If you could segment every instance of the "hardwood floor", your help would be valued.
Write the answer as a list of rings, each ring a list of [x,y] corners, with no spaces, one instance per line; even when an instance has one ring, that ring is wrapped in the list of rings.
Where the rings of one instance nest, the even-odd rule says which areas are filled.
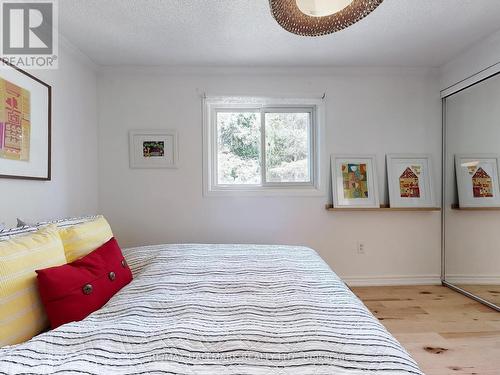
[[[402,286],[400,287],[360,287],[352,288],[353,292],[361,299],[372,312],[412,355],[426,375],[500,375],[500,313],[463,296],[447,288],[440,286]]]
[[[457,286],[484,299],[499,306],[500,306],[500,285],[496,285],[492,284],[488,285],[468,284],[457,284]]]

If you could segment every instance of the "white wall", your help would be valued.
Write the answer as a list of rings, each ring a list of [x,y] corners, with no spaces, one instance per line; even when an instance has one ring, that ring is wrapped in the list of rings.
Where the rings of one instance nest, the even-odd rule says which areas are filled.
[[[102,69],[97,84],[94,66],[68,46],[60,49],[60,69],[53,71],[39,71],[34,74],[53,86],[53,181],[45,182],[0,179],[0,222],[14,223],[16,217],[34,220],[102,212],[108,217],[122,245],[174,242],[235,242],[303,244],[315,248],[338,273],[353,283],[392,283],[437,281],[440,268],[440,213],[391,212],[379,213],[326,212],[323,206],[331,197],[203,198],[202,191],[201,93],[220,94],[317,94],[327,91],[326,153],[375,153],[378,157],[379,181],[382,202],[387,202],[386,176],[384,158],[387,152],[413,152],[434,154],[436,193],[440,192],[440,130],[441,120],[439,91],[500,61],[500,31],[460,55],[437,71],[430,69],[354,68],[311,69],[193,68],[189,69],[115,68]],[[176,170],[130,170],[128,166],[128,129],[174,128],[180,132],[180,168]],[[366,241],[366,255],[358,255],[355,250],[357,240]]]
[[[4,222],[10,226],[15,225],[17,216],[28,221],[93,213],[98,211],[98,179],[97,116],[96,79],[95,68],[68,45],[60,47],[59,60],[59,69],[34,71],[29,72],[52,86],[52,181],[47,182],[9,179],[0,179],[0,222]]]
[[[445,89],[482,71],[491,67],[493,70],[500,71],[500,30],[480,42],[466,49],[460,54],[446,64],[441,67],[440,81],[441,90]]]
[[[117,237],[123,246],[160,243],[195,242],[303,244],[315,248],[337,273],[354,282],[400,282],[411,281],[431,282],[440,279],[440,214],[412,212],[334,213],[323,209],[330,197],[273,197],[207,198],[202,196],[202,128],[201,93],[220,94],[304,94],[327,92],[327,113],[326,136],[327,153],[377,153],[382,201],[386,201],[384,154],[391,152],[432,153],[435,162],[436,192],[439,192],[440,130],[441,117],[437,71],[421,69],[208,69],[170,69],[105,69],[98,78],[99,103],[100,209],[109,219]],[[128,163],[128,130],[140,129],[169,128],[179,131],[180,162],[178,170],[130,170]],[[358,255],[355,249],[357,240],[366,241],[366,255]]]

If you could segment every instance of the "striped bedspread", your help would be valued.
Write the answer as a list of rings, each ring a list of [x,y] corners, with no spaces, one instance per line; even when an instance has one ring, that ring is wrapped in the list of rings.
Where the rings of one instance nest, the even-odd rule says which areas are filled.
[[[212,374],[216,375],[235,374],[313,374],[317,375],[356,374],[422,374],[417,365],[400,345],[371,314],[313,250],[302,247],[247,245],[162,245],[125,249],[124,254],[136,278],[101,309],[82,321],[68,324],[38,336],[26,343],[0,349],[0,374],[32,373],[37,374]]]

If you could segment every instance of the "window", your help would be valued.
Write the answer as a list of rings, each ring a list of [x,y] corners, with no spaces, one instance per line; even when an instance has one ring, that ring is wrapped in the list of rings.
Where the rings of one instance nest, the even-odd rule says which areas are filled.
[[[299,100],[289,101],[255,98],[219,98],[205,100],[204,138],[205,146],[205,180],[207,193],[261,192],[286,193],[293,191],[296,193],[319,192],[319,118],[318,114],[320,103]]]

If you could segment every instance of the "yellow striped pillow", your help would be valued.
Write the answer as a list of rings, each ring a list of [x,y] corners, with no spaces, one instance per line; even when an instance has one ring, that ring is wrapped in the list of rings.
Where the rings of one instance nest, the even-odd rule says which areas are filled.
[[[20,343],[30,339],[48,326],[48,321],[39,297],[35,270],[62,265],[66,263],[63,245],[56,226],[52,225],[29,234],[19,236],[0,242],[0,347]]]
[[[65,252],[68,263],[70,263],[86,255],[101,246],[114,236],[107,221],[104,217],[100,216],[95,220],[59,229],[59,233],[63,242]]]

